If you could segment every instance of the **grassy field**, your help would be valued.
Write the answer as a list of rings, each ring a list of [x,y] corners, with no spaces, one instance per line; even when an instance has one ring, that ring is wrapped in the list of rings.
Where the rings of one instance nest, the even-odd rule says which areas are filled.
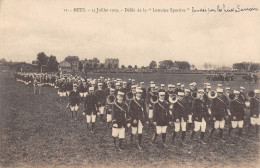
[[[169,127],[167,135],[167,148],[161,148],[161,139],[158,137],[158,143],[154,145],[151,141],[153,129],[144,128],[143,143],[145,147],[143,151],[139,151],[136,146],[137,140],[135,136],[135,145],[131,144],[127,136],[124,142],[125,151],[120,152],[114,148],[111,136],[111,129],[107,130],[104,125],[97,122],[96,134],[92,134],[85,127],[85,120],[82,114],[82,104],[80,107],[80,114],[77,122],[71,120],[66,106],[67,102],[59,102],[59,98],[54,88],[43,87],[41,96],[32,94],[33,88],[20,83],[16,83],[13,76],[1,73],[0,76],[0,120],[1,124],[0,135],[1,142],[0,151],[0,159],[1,167],[103,167],[206,167],[256,167],[259,162],[259,143],[256,143],[257,139],[252,135],[248,138],[251,140],[237,140],[233,131],[234,146],[221,143],[218,138],[216,133],[213,137],[213,141],[205,146],[196,141],[193,146],[180,146],[180,134],[177,135],[177,146],[170,145],[171,139],[172,127]],[[200,85],[207,81],[205,75],[144,75],[134,74],[136,75],[124,74],[116,75],[100,74],[106,77],[119,77],[125,80],[134,76],[139,81],[144,81],[147,85],[150,80],[160,83],[175,83],[179,82],[187,84],[194,81]],[[230,82],[229,87],[238,89],[239,85],[243,85],[249,90],[259,87],[255,84],[244,84],[241,78],[236,81]],[[189,144],[190,131],[187,134],[187,141]],[[211,82],[214,88],[218,82]],[[226,136],[227,131],[223,132]],[[243,133],[245,134],[245,128]]]

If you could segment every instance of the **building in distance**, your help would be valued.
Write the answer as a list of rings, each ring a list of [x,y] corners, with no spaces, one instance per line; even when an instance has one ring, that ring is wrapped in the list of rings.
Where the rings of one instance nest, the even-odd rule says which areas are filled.
[[[115,58],[106,58],[105,61],[104,67],[106,68],[110,68],[109,69],[111,68],[114,69],[119,68],[119,59]]]

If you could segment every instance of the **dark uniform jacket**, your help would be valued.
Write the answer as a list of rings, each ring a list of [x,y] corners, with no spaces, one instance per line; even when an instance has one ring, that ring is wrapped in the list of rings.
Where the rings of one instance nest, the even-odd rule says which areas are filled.
[[[82,93],[88,92],[88,89],[87,84],[85,87],[82,83],[80,86],[79,84],[79,92]]]
[[[192,104],[193,98],[190,96],[184,96],[183,100],[182,100],[184,103],[185,109],[185,113],[187,113],[189,115],[193,114],[192,113]]]
[[[238,99],[240,100],[240,103],[241,101],[244,105],[245,101],[247,101],[247,99],[245,95],[245,93],[240,92]]]
[[[153,114],[154,112],[153,118],[153,122],[156,122],[157,124],[157,126],[167,126],[169,121],[171,121],[171,116],[169,112],[169,106],[168,102],[164,100],[162,103],[159,99],[158,102],[154,104],[153,109]]]
[[[72,91],[73,90],[73,86],[72,82],[68,82],[67,84],[66,82],[66,91]]]
[[[91,115],[92,111],[94,116],[95,115],[97,114],[98,101],[96,96],[92,94],[89,94],[88,96],[87,94],[84,105],[84,109],[86,110],[86,115]]]
[[[183,92],[181,88],[177,88],[174,90],[174,94],[178,95],[178,92]]]
[[[221,98],[217,97],[213,99],[212,100],[211,106],[212,118],[215,117],[217,121],[220,121],[224,119],[226,115],[227,116],[228,115],[227,112],[227,107],[223,99],[223,96],[219,97]]]
[[[146,112],[146,108],[145,101],[142,99],[137,100],[135,97],[134,99],[130,101],[129,108],[129,115],[131,119],[131,124],[133,127],[137,127],[138,125],[138,121],[140,120],[143,126],[145,123],[146,120],[147,122],[148,117]],[[135,119],[137,122],[135,125],[133,122]]]
[[[226,95],[223,95],[222,99],[226,105],[227,107],[228,110],[230,105],[230,100],[228,96],[229,95],[224,94]]]
[[[175,93],[173,92],[175,91],[167,90],[165,93],[165,100],[168,101],[169,101],[169,96]]]
[[[104,90],[101,90],[97,89],[94,93],[97,98],[99,107],[100,105],[105,106],[106,102],[106,96]]]
[[[124,102],[116,102],[112,107],[112,115],[111,113],[112,120],[112,124],[117,124],[119,129],[120,128],[126,127],[127,123],[127,118],[129,118],[128,115],[127,110],[128,108],[126,103]]]
[[[123,100],[124,102],[126,99],[126,92],[127,94],[130,90],[127,88],[121,87],[123,88],[121,88],[118,90],[124,93]]]
[[[111,114],[112,112],[112,106],[114,105],[106,103],[106,105],[104,109],[106,114]]]
[[[77,106],[75,105],[79,106],[80,96],[78,91],[76,91],[72,90],[70,93],[69,98],[70,106]]]
[[[245,113],[244,108],[244,104],[238,99],[231,101],[230,106],[231,120],[235,121],[239,121],[244,120]],[[233,119],[234,115],[236,118],[237,119]]]
[[[210,107],[211,103],[211,101],[208,96],[208,93],[205,93],[203,96],[203,98],[205,101],[208,107]]]
[[[193,110],[193,121],[195,121],[202,122],[202,118],[204,118],[205,121],[208,121],[208,108],[206,102],[202,101],[204,100],[199,99],[195,99],[193,103],[192,112]]]
[[[147,95],[146,102],[149,106],[149,109],[153,109],[153,104],[150,100],[150,98],[154,95],[158,96],[158,92],[154,92],[150,91]]]
[[[185,122],[188,120],[188,114],[186,110],[185,111],[186,106],[185,108],[185,102],[183,100],[181,101],[178,100],[177,102],[173,104],[173,110],[172,117],[174,122],[176,122],[176,121],[178,118],[180,122],[181,121],[182,117]]]
[[[141,88],[142,90],[142,94],[141,99],[146,100],[146,88]]]
[[[257,118],[258,116],[259,118],[260,109],[260,105],[259,107],[260,103],[259,99],[255,98],[251,98],[250,101],[250,115],[252,118],[255,114]]]
[[[109,96],[110,94],[110,88],[106,88],[104,91],[105,93],[105,97]]]
[[[61,82],[59,86],[59,92],[66,92],[66,84],[63,82]]]

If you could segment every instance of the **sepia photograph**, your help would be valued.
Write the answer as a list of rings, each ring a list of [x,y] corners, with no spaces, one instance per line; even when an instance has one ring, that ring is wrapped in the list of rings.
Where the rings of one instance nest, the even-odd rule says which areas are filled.
[[[110,168],[133,167],[148,168],[152,167],[163,168],[173,167],[190,168],[246,168],[256,168],[260,166],[260,99],[259,70],[260,72],[260,1],[256,0],[245,1],[233,0],[115,0],[36,0],[0,0],[0,168],[78,168],[99,167]]]

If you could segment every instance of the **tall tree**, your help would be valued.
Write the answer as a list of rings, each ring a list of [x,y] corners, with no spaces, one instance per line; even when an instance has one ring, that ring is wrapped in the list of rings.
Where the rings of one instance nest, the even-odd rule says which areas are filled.
[[[37,54],[37,57],[38,67],[40,71],[42,65],[47,65],[48,59],[48,58],[44,52],[41,52]]]
[[[72,61],[79,61],[79,57],[77,56],[67,56],[65,59],[65,61],[71,62]]]
[[[59,71],[58,70],[58,63],[56,57],[56,56],[51,55],[48,60],[47,65],[47,70],[53,72]]]
[[[184,69],[189,70],[191,68],[190,64],[186,61],[175,61],[175,62],[178,66],[179,69]]]
[[[79,63],[79,68],[78,66],[79,71],[82,71],[83,67],[83,65],[81,61]]]
[[[162,69],[168,69],[172,67],[173,67],[174,64],[172,60],[163,60],[165,61],[160,61],[159,64],[159,68]]]
[[[152,61],[151,61],[149,65],[149,69],[153,69],[157,68],[157,64],[154,60]]]
[[[131,69],[132,69],[132,65],[128,65],[128,68]]]

